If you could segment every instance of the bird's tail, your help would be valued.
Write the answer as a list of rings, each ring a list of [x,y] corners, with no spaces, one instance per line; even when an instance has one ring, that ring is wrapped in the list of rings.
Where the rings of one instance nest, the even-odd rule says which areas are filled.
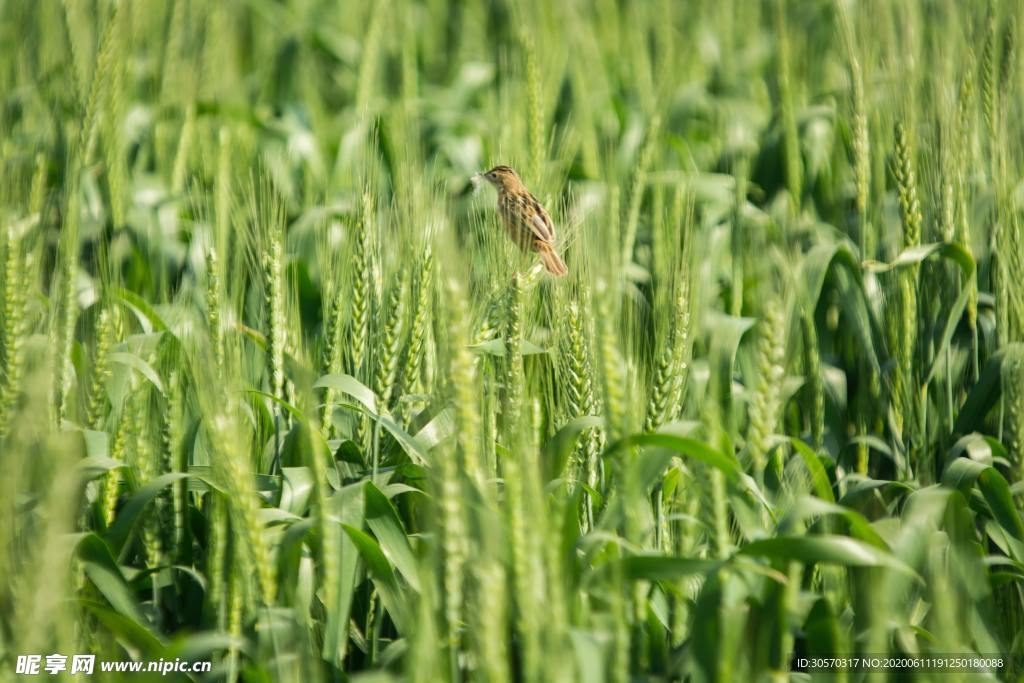
[[[566,275],[568,270],[566,265],[550,243],[538,241],[535,244],[543,264],[547,271],[556,276],[561,277]]]

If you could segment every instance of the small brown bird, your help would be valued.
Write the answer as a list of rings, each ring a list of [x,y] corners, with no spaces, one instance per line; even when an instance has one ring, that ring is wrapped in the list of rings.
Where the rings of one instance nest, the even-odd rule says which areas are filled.
[[[510,236],[517,245],[524,250],[529,249],[539,254],[542,262],[547,271],[558,277],[568,274],[567,267],[557,252],[555,245],[556,236],[551,218],[537,200],[527,189],[515,171],[508,166],[499,165],[480,175],[496,188],[498,195],[498,211]]]

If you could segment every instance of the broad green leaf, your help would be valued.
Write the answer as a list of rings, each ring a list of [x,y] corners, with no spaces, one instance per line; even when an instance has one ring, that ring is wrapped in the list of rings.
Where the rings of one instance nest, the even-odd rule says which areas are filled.
[[[77,467],[80,471],[84,480],[90,481],[104,475],[111,470],[126,467],[126,463],[107,457],[90,456],[83,459],[77,463]]]
[[[737,460],[715,449],[706,443],[695,439],[668,434],[657,433],[632,434],[608,446],[603,457],[608,457],[614,454],[636,446],[651,446],[664,448],[700,461],[721,471],[729,481],[735,483],[739,481],[742,470]]]
[[[852,246],[846,240],[816,245],[810,249],[801,261],[805,286],[803,293],[804,300],[802,305],[804,310],[814,311],[820,299],[828,273],[835,268],[842,268],[851,278],[855,295],[852,302],[844,301],[852,318],[856,321],[854,333],[858,336],[867,358],[876,372],[879,368],[874,333],[877,327],[872,317],[865,293],[861,269],[861,265],[857,260]]]
[[[136,370],[152,383],[157,390],[163,395],[164,389],[161,379],[154,369],[143,359],[132,353],[126,352],[114,352],[107,355],[110,362],[122,364],[132,368]]]
[[[420,465],[426,465],[430,458],[426,449],[417,439],[410,435],[385,413],[377,413],[378,400],[374,392],[350,375],[340,374],[324,375],[316,381],[313,388],[333,388],[356,399],[359,405],[355,406],[341,402],[337,405],[349,406],[361,411],[391,434],[413,461]]]
[[[164,332],[168,331],[168,327],[148,302],[143,298],[134,292],[124,289],[115,289],[113,293],[116,298],[118,298],[134,312],[146,332]]]
[[[161,586],[173,585],[172,574],[180,574],[186,577],[200,589],[205,592],[207,588],[207,581],[205,576],[195,569],[182,565],[163,565],[165,566],[150,567],[133,573],[128,577],[131,587],[137,590],[143,587],[143,582],[156,575],[157,584]]]
[[[226,650],[233,645],[243,651],[247,644],[245,638],[233,636],[227,633],[215,631],[206,631],[195,633],[191,633],[184,637],[169,643],[167,647],[167,658],[179,658],[186,661],[196,661],[213,658],[216,653]]]
[[[950,308],[946,320],[934,351],[934,359],[923,381],[926,386],[935,376],[942,364],[946,349],[949,345],[967,306],[972,290],[972,283],[975,276],[976,265],[971,255],[961,245],[954,243],[944,245],[942,252],[943,256],[957,263],[963,272],[960,292]]]
[[[282,467],[282,482],[280,507],[295,515],[302,515],[306,510],[314,484],[313,474],[308,467]]]
[[[313,542],[315,523],[315,518],[308,517],[290,524],[281,535],[278,543],[276,556],[279,580],[287,583],[286,591],[293,590],[294,579],[300,572],[299,568],[303,560],[304,545]]]
[[[134,619],[117,612],[113,611],[102,605],[88,600],[79,600],[79,604],[95,617],[104,630],[110,634],[129,652],[136,651],[143,657],[151,660],[168,659],[168,651],[161,641],[153,635],[151,629]]]
[[[109,460],[109,436],[106,432],[83,429],[82,434],[85,445],[86,459],[106,460]]]
[[[992,408],[998,401],[1002,391],[1003,362],[1009,355],[1024,354],[1024,343],[1011,343],[990,356],[981,372],[978,380],[971,388],[957,415],[955,431],[962,434],[973,431],[984,431],[984,419]]]
[[[880,549],[890,551],[889,547],[874,529],[863,515],[856,511],[833,502],[812,497],[804,496],[795,501],[784,519],[782,524],[787,524],[803,520],[811,516],[817,516],[836,515],[844,518],[849,523],[851,535]]]
[[[604,422],[600,418],[592,416],[584,416],[572,420],[561,428],[545,445],[543,461],[545,470],[545,480],[550,481],[562,477],[567,462],[573,451],[580,436],[589,429],[598,427]]]
[[[349,623],[358,566],[358,552],[354,543],[347,533],[342,533],[342,525],[346,524],[356,528],[362,526],[365,506],[363,501],[364,489],[363,485],[353,484],[342,488],[328,499],[329,523],[325,530],[329,533],[336,533],[339,541],[338,556],[333,559],[339,564],[338,594],[337,605],[325,605],[327,616],[322,653],[325,659],[338,666],[344,660],[349,643]]]
[[[741,341],[758,321],[754,318],[727,316],[719,313],[711,312],[706,323],[711,335],[709,357],[715,360],[712,366],[712,382],[718,382],[718,390],[728,392],[731,382],[736,357]]]
[[[122,509],[119,510],[114,522],[104,536],[111,549],[118,554],[123,554],[130,536],[147,505],[155,499],[163,489],[173,483],[189,477],[189,473],[176,473],[172,472],[157,477],[135,492]]]
[[[489,355],[499,357],[505,357],[505,348],[503,339],[495,339],[473,345],[468,347],[471,352],[483,355]],[[547,354],[546,350],[527,340],[523,339],[521,343],[520,355],[524,356],[528,355]]]
[[[993,438],[974,432],[961,437],[950,449],[946,457],[948,463],[953,463],[957,458],[964,457],[988,465],[992,465],[995,457],[1007,458],[1007,453],[1005,447]]]
[[[222,483],[216,480],[211,466],[205,465],[193,465],[188,468],[189,481],[188,488],[191,491],[205,492],[209,490],[214,490],[227,495],[227,490],[223,488]],[[281,477],[277,475],[255,474],[253,478],[254,490],[261,493],[277,493],[281,486]]]
[[[808,563],[827,563],[855,567],[879,567],[892,569],[911,576],[918,577],[911,568],[889,553],[876,547],[849,537],[829,535],[779,536],[778,537],[751,542],[739,549],[738,554],[784,560],[793,560]]]
[[[706,574],[720,567],[722,563],[718,561],[704,559],[655,555],[635,555],[621,559],[621,564],[625,577],[630,580],[671,581],[689,576]]]
[[[936,254],[955,263],[961,270],[963,279],[959,294],[951,306],[934,350],[934,361],[921,384],[927,385],[935,375],[939,368],[946,348],[950,342],[969,300],[971,289],[968,285],[974,276],[976,265],[972,255],[961,245],[954,242],[940,242],[910,247],[901,252],[893,262],[886,264],[870,261],[864,263],[867,269],[877,273],[886,272],[917,265]]]
[[[402,447],[405,452],[410,458],[414,462],[419,465],[427,465],[430,460],[430,455],[421,443],[417,439],[410,435],[393,420],[388,415],[370,415],[371,419],[379,424],[389,432]]]
[[[946,486],[963,490],[975,484],[990,508],[995,521],[1011,536],[1018,541],[1024,541],[1024,525],[1006,479],[993,466],[965,458],[958,458],[949,464],[943,474],[942,483]]]
[[[342,441],[334,441],[330,442],[338,444],[333,450],[334,458],[339,461],[355,465],[360,469],[365,469],[367,466],[362,452],[356,443],[347,439]]]
[[[76,555],[81,563],[86,575],[117,613],[140,625],[145,622],[140,608],[109,548],[100,537],[93,533],[86,533],[79,539],[76,548]]]
[[[456,429],[452,410],[447,409],[441,411],[426,424],[416,432],[415,439],[425,450],[430,450],[439,444],[445,441],[455,433]]]
[[[605,654],[609,645],[607,637],[597,633],[572,628],[569,633],[581,681],[586,681],[590,683],[603,683],[607,680],[604,663],[606,659]]]
[[[283,408],[300,422],[306,422],[305,414],[297,407],[286,401],[282,398],[275,396],[271,393],[260,390],[250,389],[247,392],[255,396],[260,396],[267,399],[271,402]],[[273,419],[271,415],[271,420]]]
[[[846,491],[839,501],[840,505],[848,506],[859,497],[879,489],[888,488],[898,489],[902,491],[913,491],[914,487],[904,482],[893,480],[876,479],[855,475],[849,475],[841,481],[846,486]]]
[[[365,485],[364,497],[366,506],[365,517],[366,523],[377,539],[384,554],[394,565],[414,590],[420,591],[419,574],[415,556],[408,540],[406,532],[396,510],[387,496],[383,493],[371,482],[367,481]]]
[[[309,502],[309,497],[313,487],[313,476],[308,467],[282,467],[281,472],[283,482],[281,488],[281,507],[293,514],[299,515],[303,514]]]
[[[811,608],[803,625],[804,636],[806,641],[809,655],[820,657],[833,657],[846,650],[842,643],[844,629],[832,608],[831,603],[827,597],[818,597]]]
[[[795,437],[790,437],[790,442],[807,467],[811,475],[812,484],[818,497],[829,502],[835,502],[832,486],[827,473],[818,456],[806,443]]]
[[[895,460],[892,450],[889,444],[882,439],[874,435],[862,434],[850,438],[847,442],[847,447],[860,445],[861,444],[867,445],[870,450],[873,450],[885,456],[891,460]]]
[[[938,242],[909,247],[903,250],[893,261],[886,263],[870,260],[864,262],[865,269],[877,273],[882,273],[918,265],[933,255],[938,254],[949,257],[963,267],[973,267],[973,260],[961,246],[955,243]]]
[[[321,377],[314,383],[313,388],[331,388],[353,397],[372,414],[376,415],[378,400],[376,394],[358,380],[350,375],[344,374],[329,374]]]
[[[374,538],[354,527],[343,525],[344,530],[355,546],[364,562],[385,607],[395,623],[400,633],[409,633],[414,622],[411,613],[411,603],[400,587],[392,566]]]

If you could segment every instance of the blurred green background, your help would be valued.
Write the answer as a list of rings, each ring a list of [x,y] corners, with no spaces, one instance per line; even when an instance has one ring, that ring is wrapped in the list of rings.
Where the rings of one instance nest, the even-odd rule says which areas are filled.
[[[863,671],[799,672],[794,661],[812,656],[988,654],[1005,662],[986,673],[944,673],[942,680],[1019,680],[1024,648],[1024,396],[1020,3],[1009,0],[462,1],[44,0],[0,3],[0,675],[13,680],[18,655],[92,653],[100,660],[212,660],[213,671],[178,679],[230,681],[611,681],[863,680]],[[506,239],[491,190],[469,180],[493,164],[511,164],[553,216],[570,275],[556,281]],[[932,680],[938,672],[875,672],[879,679]]]

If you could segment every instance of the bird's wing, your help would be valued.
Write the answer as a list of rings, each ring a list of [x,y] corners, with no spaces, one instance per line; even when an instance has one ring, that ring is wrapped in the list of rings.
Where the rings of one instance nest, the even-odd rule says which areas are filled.
[[[524,222],[533,234],[535,238],[547,242],[553,243],[555,239],[555,231],[551,219],[547,213],[535,198],[528,193],[523,199],[524,206],[523,216]]]
[[[512,240],[521,247],[529,246],[531,232],[525,225],[521,218],[521,211],[514,198],[510,197],[503,197],[499,199],[499,214]]]

